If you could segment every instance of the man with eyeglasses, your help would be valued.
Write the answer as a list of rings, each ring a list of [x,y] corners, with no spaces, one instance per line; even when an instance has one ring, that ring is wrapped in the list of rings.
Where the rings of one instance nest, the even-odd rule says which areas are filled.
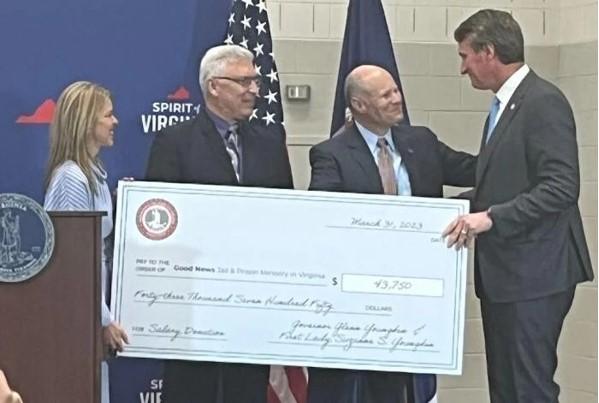
[[[199,81],[205,103],[198,115],[192,119],[165,129],[157,134],[151,149],[146,175],[147,180],[183,183],[281,188],[293,188],[290,164],[284,138],[271,135],[248,123],[259,91],[260,80],[256,73],[251,52],[237,45],[223,45],[208,49],[200,64]],[[256,365],[170,360],[165,363],[164,388],[165,397],[169,403],[266,403],[269,366]]]

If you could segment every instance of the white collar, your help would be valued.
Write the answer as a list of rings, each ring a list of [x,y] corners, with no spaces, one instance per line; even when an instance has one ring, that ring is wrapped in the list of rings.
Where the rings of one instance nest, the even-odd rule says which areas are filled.
[[[359,132],[362,136],[370,149],[371,153],[374,153],[376,149],[378,140],[381,136],[378,135],[368,129],[359,123],[360,122],[355,121],[356,126]],[[395,152],[395,148],[392,137],[391,133],[391,129],[388,129],[383,137],[386,139],[389,146],[392,152]]]
[[[506,105],[518,87],[530,71],[528,64],[524,64],[506,80],[500,88],[495,95],[499,100],[502,106]]]

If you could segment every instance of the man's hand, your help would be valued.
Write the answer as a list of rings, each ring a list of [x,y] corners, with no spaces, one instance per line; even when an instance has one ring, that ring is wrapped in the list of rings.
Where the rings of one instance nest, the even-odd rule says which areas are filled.
[[[120,325],[115,322],[111,322],[111,323],[103,328],[103,339],[105,346],[114,351],[123,351],[124,343],[128,344],[129,342],[128,337],[124,329]]]
[[[465,246],[470,246],[478,234],[488,231],[492,228],[493,223],[487,212],[483,212],[468,214],[460,216],[450,223],[443,232],[442,236],[447,239],[447,248],[454,246],[456,251]]]

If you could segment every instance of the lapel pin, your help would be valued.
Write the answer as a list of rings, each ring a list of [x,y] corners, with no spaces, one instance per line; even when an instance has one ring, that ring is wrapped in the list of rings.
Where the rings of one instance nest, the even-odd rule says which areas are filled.
[[[515,108],[515,104],[513,102],[510,106],[510,110],[513,110]]]

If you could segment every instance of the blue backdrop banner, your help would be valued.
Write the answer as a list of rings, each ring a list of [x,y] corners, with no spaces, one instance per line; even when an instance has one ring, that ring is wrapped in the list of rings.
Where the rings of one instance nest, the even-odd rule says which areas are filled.
[[[48,126],[57,97],[69,83],[79,80],[94,81],[110,89],[114,97],[115,112],[120,122],[115,135],[115,147],[102,152],[101,158],[106,164],[112,186],[123,176],[142,177],[153,132],[167,125],[192,116],[201,100],[197,77],[198,62],[207,48],[224,41],[231,1],[227,0],[179,0],[172,4],[157,0],[102,1],[78,0],[21,0],[17,2],[3,2],[0,31],[3,53],[0,72],[0,192],[19,192],[42,202],[44,176],[48,150]]]
[[[70,83],[79,80],[89,80],[105,86],[113,92],[115,113],[120,122],[115,134],[115,147],[103,151],[101,157],[106,165],[112,189],[120,177],[143,177],[148,153],[155,131],[194,115],[201,100],[197,77],[198,62],[207,48],[224,41],[231,4],[230,0],[179,0],[171,3],[158,0],[105,0],[101,1],[79,0],[20,0],[3,2],[0,29],[3,55],[0,64],[0,192],[22,193],[42,202],[44,177],[48,151],[48,127],[58,95]],[[162,365],[161,361],[124,359],[119,358],[111,361],[111,381],[112,403],[162,403]]]

